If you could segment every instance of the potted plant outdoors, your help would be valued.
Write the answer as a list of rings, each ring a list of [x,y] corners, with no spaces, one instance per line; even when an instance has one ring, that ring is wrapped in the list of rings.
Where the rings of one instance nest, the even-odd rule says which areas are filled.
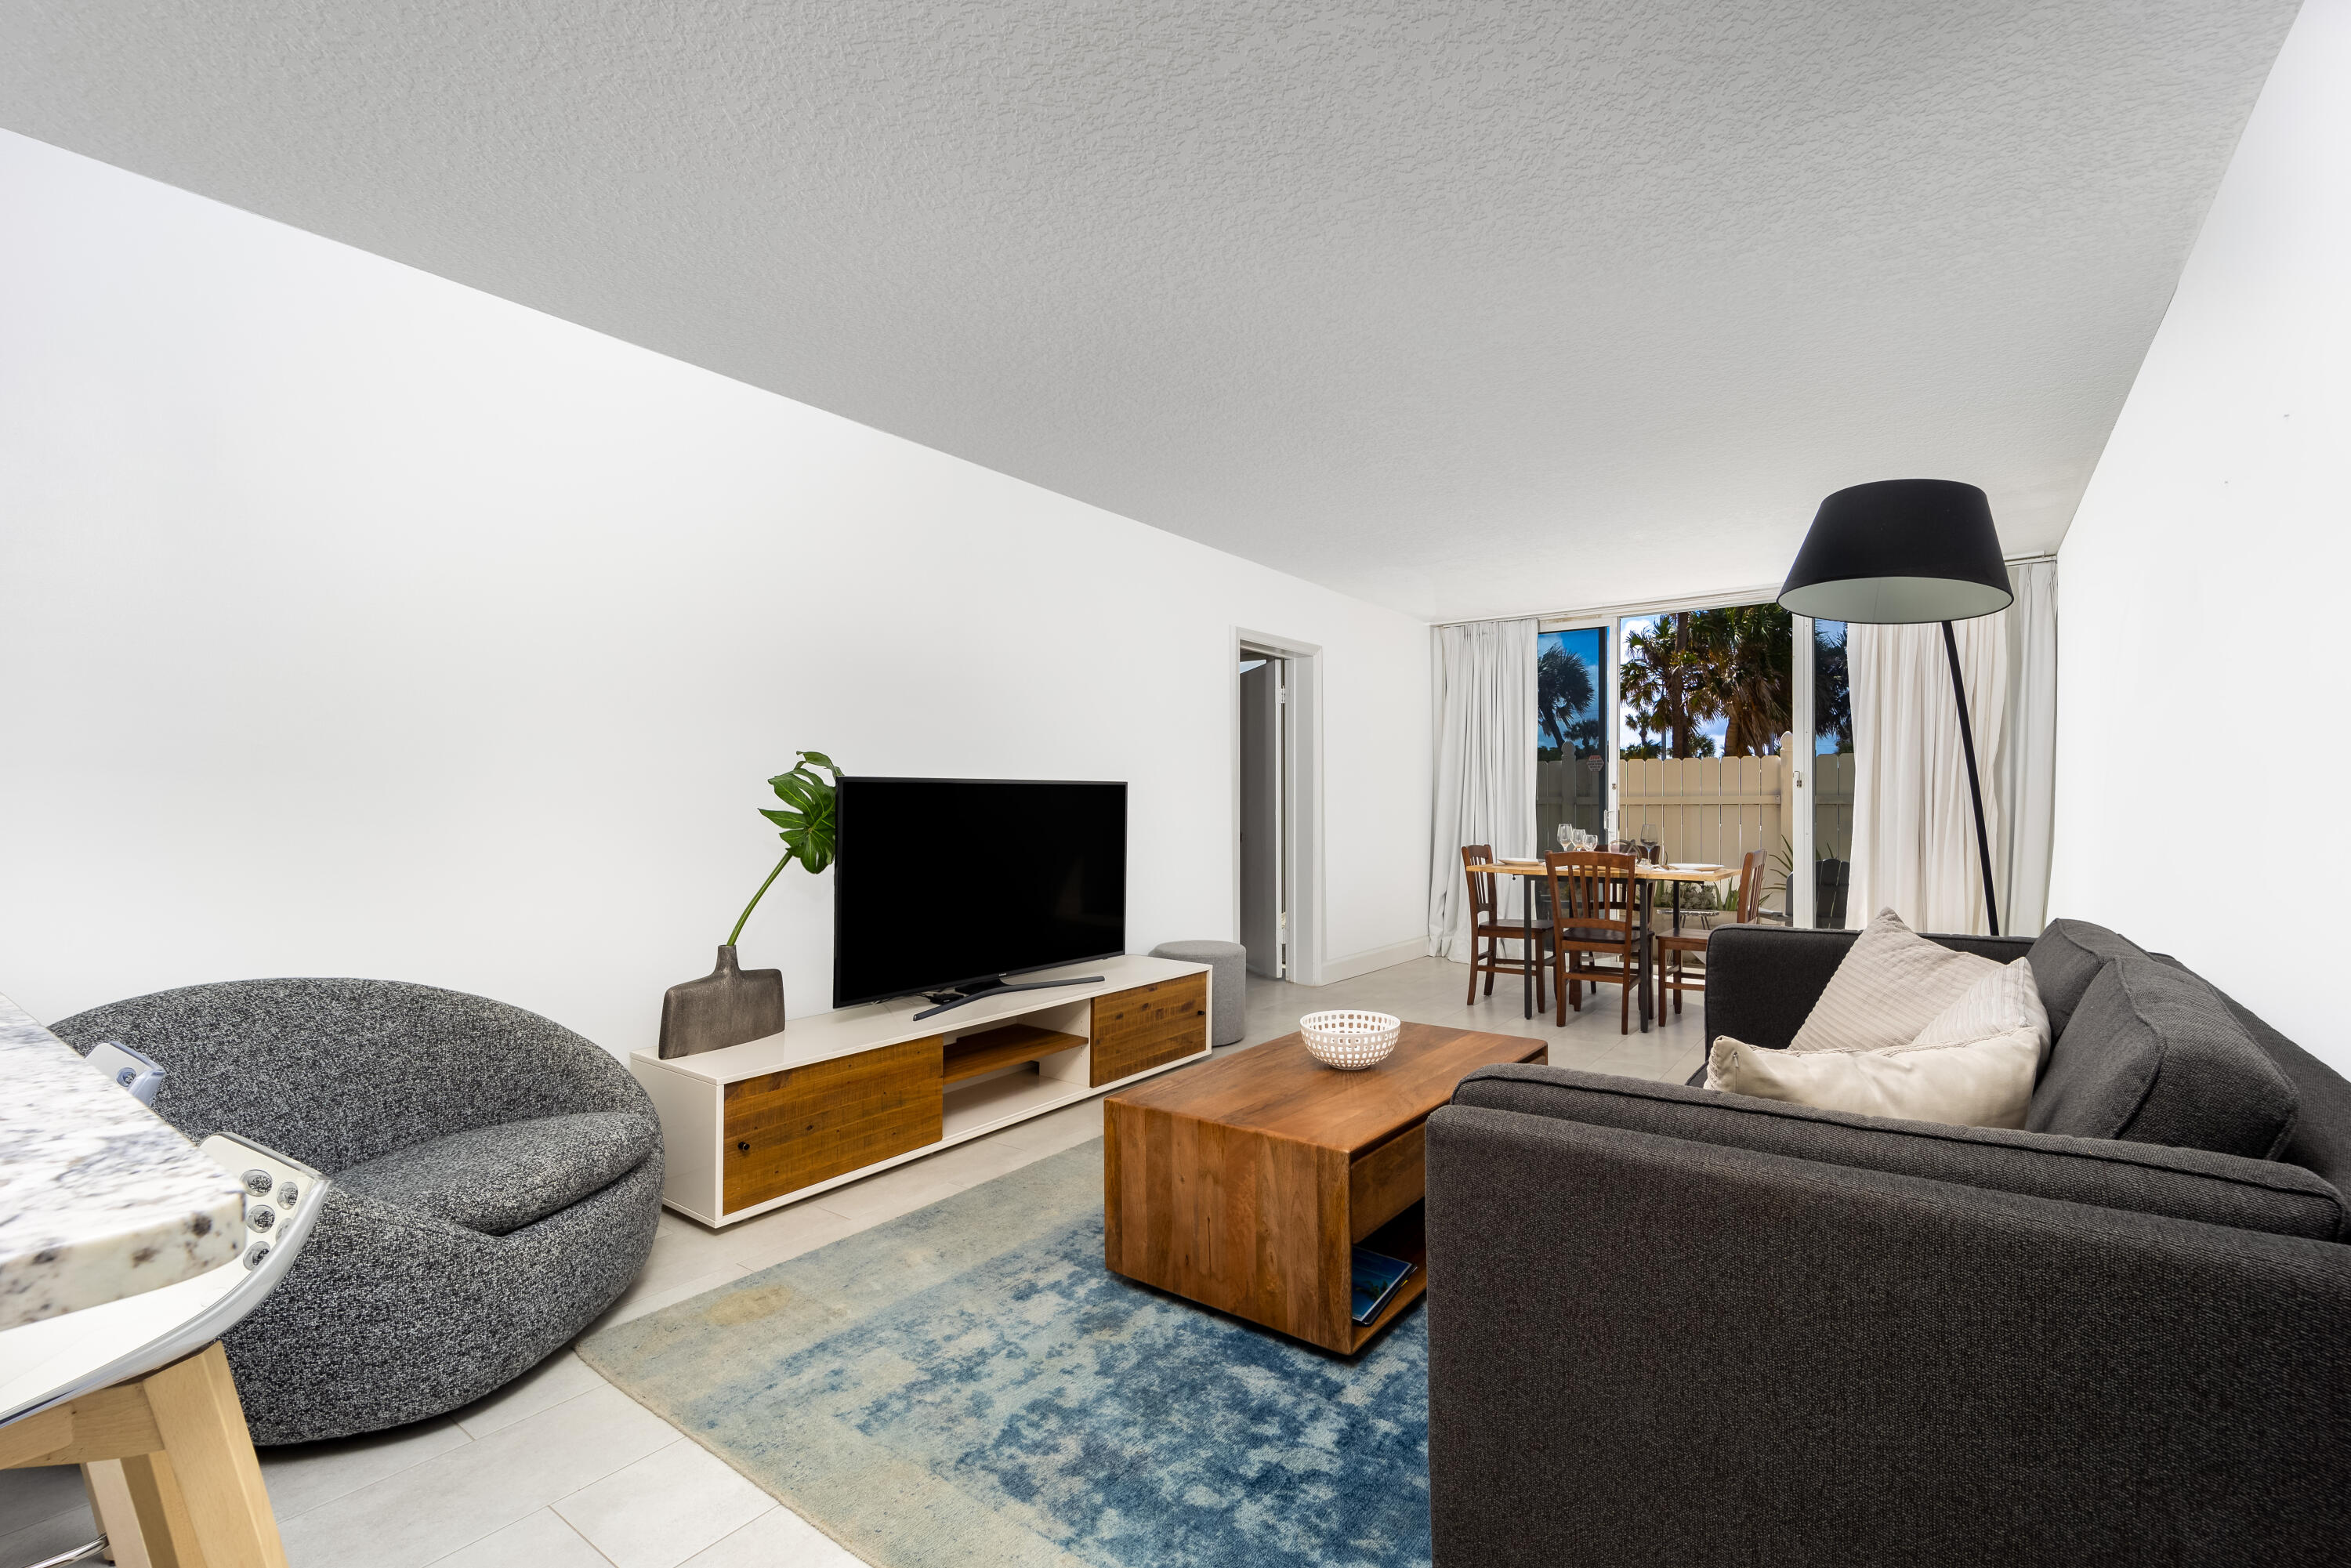
[[[762,809],[759,812],[776,826],[786,851],[746,906],[726,941],[717,949],[717,964],[710,975],[669,988],[663,1001],[658,1054],[665,1059],[724,1048],[780,1032],[787,1023],[780,968],[745,971],[738,967],[736,944],[754,909],[785,867],[797,859],[811,875],[825,871],[833,858],[838,768],[825,754],[802,751],[794,768],[768,780],[784,809]]]

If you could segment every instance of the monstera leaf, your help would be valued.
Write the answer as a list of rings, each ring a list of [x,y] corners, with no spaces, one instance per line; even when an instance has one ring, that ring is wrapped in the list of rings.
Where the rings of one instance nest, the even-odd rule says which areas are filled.
[[[768,784],[788,810],[762,809],[760,814],[776,825],[791,858],[798,859],[811,874],[821,873],[831,864],[835,846],[835,805],[839,770],[823,753],[799,752],[800,762],[791,770],[769,779]],[[832,775],[831,781],[819,776],[819,768]]]
[[[818,752],[801,751],[796,767],[768,780],[785,809],[762,809],[759,813],[777,827],[786,851],[740,915],[726,945],[732,947],[753,911],[783,868],[797,858],[811,874],[823,872],[831,863],[835,852],[836,793],[841,772],[829,757]]]

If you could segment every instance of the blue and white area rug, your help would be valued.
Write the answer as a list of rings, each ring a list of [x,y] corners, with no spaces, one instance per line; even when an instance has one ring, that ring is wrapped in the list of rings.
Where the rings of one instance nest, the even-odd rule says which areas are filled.
[[[1018,1564],[1046,1568],[1206,1568],[1274,1563],[1366,1568],[1428,1563],[1426,1326],[1419,1307],[1352,1364],[1120,1279],[1102,1266],[1101,1145],[1098,1140],[690,1301],[598,1333],[578,1347],[590,1365],[870,1563],[889,1568]]]

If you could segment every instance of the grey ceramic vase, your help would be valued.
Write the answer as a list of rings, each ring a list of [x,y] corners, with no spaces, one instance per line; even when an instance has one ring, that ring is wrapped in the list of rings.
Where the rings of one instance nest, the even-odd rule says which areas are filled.
[[[729,944],[717,948],[717,965],[708,976],[671,987],[664,996],[658,1054],[664,1059],[695,1054],[758,1039],[782,1031],[786,1025],[784,990],[779,968],[744,971],[738,967],[736,947]]]

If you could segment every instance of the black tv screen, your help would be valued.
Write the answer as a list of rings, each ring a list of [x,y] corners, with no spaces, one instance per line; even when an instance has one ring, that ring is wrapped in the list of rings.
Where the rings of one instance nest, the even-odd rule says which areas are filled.
[[[952,988],[994,977],[1115,956],[1125,951],[1126,784],[1123,783],[846,777],[841,779],[837,798],[833,1003],[837,1007]]]

